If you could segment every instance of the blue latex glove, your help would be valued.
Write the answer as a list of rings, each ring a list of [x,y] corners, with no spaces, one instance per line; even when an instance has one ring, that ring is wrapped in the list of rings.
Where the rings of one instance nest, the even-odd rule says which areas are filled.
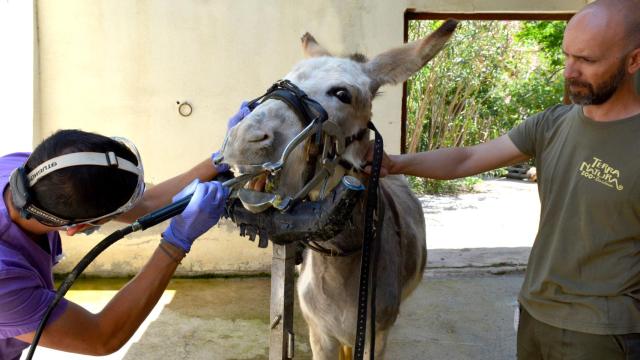
[[[228,121],[227,127],[227,131],[228,131],[239,123],[245,117],[250,114],[251,110],[248,106],[248,102],[247,101],[243,101],[237,113],[232,116]]]
[[[249,114],[250,114],[251,110],[248,106],[248,101],[243,101],[237,113],[232,116],[228,121],[227,128],[227,132],[236,125]],[[218,173],[222,173],[229,170],[229,165],[225,163],[222,163],[217,165],[213,164],[216,168]],[[212,162],[217,157],[221,150],[219,150],[212,154],[211,158]]]
[[[199,183],[197,179],[172,198],[174,202],[183,198],[193,192],[193,195],[189,203],[183,212],[179,215],[173,217],[167,229],[163,232],[162,236],[166,241],[188,253],[195,239],[204,233],[217,223],[223,213],[226,200],[229,194],[229,190],[220,183],[215,181]]]
[[[229,165],[226,163],[221,163],[216,165],[214,161],[216,157],[220,154],[220,150],[218,150],[211,155],[211,160],[214,165],[214,166],[216,169],[218,174],[224,173],[230,169]]]

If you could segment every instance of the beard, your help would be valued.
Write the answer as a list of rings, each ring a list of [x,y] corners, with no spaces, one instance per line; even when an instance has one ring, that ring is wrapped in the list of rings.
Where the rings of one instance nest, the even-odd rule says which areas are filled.
[[[624,79],[626,75],[625,62],[623,60],[614,73],[607,79],[599,84],[595,85],[591,83],[575,80],[567,80],[567,85],[582,88],[585,90],[572,91],[569,87],[569,96],[574,104],[583,105],[599,105],[603,104],[609,100],[617,90]]]

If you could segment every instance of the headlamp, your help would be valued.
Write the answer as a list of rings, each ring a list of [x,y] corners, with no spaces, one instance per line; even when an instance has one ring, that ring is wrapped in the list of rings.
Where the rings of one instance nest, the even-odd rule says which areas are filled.
[[[127,139],[119,137],[111,138],[128,149],[136,156],[137,165],[123,158],[116,156],[114,152],[101,153],[97,152],[78,152],[62,155],[51,159],[41,164],[27,174],[23,166],[13,171],[10,178],[11,195],[14,206],[20,211],[22,216],[26,218],[34,217],[42,224],[53,227],[70,226],[84,224],[94,224],[99,221],[129,211],[141,199],[145,189],[144,178],[144,172],[140,155],[134,144]],[[127,202],[112,212],[98,217],[82,219],[66,219],[56,215],[37,206],[33,202],[30,189],[41,179],[45,176],[60,169],[76,166],[85,166],[87,165],[113,167],[136,174],[138,178],[137,184],[131,196]]]

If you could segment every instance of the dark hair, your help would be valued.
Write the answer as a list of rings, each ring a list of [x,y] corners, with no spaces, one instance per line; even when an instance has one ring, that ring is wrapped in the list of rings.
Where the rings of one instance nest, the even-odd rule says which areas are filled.
[[[111,167],[86,165],[88,166],[73,166],[55,171],[45,176],[34,185],[31,190],[35,205],[58,216],[69,219],[85,219],[97,217],[110,213],[126,203],[132,195],[138,181],[138,176],[127,171]],[[75,130],[60,130],[49,137],[36,147],[25,165],[27,174],[36,167],[49,159],[65,154],[77,152],[114,152],[117,156],[130,161],[138,166],[137,158],[127,147],[112,139],[98,134]]]

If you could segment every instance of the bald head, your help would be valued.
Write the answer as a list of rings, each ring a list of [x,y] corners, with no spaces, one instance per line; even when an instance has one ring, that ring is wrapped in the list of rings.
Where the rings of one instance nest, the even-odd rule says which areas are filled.
[[[622,38],[621,39],[625,44],[627,51],[640,47],[640,0],[596,0],[583,8],[576,16],[590,16],[600,18],[594,21],[599,20],[601,24],[606,23],[609,30],[617,30],[621,31]]]

